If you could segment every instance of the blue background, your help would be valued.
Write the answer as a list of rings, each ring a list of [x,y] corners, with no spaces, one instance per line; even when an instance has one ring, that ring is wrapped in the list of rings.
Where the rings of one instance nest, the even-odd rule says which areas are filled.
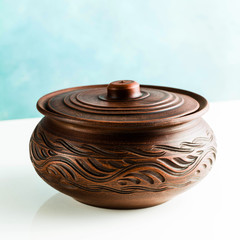
[[[125,79],[133,79],[143,84],[163,85],[186,89],[200,93],[211,101],[218,101],[236,99],[240,99],[240,5],[239,1],[230,0],[226,1],[200,0],[174,0],[163,1],[157,0],[59,0],[0,0],[0,120],[22,118],[36,117],[40,116],[35,107],[36,102],[42,95],[52,91],[68,87],[95,84],[108,83],[114,80]]]

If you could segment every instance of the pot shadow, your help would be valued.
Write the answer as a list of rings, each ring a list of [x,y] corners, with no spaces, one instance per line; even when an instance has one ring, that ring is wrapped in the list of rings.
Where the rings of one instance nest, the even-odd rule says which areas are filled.
[[[61,193],[57,193],[45,202],[39,209],[34,217],[34,221],[44,220],[49,219],[57,220],[62,219],[74,219],[83,220],[84,222],[88,221],[101,220],[105,217],[109,218],[110,217],[118,216],[134,215],[140,212],[150,211],[151,208],[139,209],[122,210],[101,208],[96,207],[87,205],[79,202],[68,196]]]
[[[88,240],[89,235],[97,232],[105,237],[109,235],[119,233],[118,237],[123,236],[125,232],[129,232],[144,231],[153,227],[153,221],[158,225],[164,224],[167,216],[172,209],[173,205],[170,201],[161,205],[147,208],[124,210],[99,208],[83,204],[66,195],[61,193],[57,193],[46,201],[42,205],[36,213],[33,219],[31,229],[32,233],[41,233],[41,236],[53,234],[62,230],[62,234],[68,233],[67,237],[71,236],[75,237],[80,231],[82,236],[86,236]],[[121,232],[118,231],[122,228]]]
[[[160,211],[161,206],[151,207],[151,208],[127,210],[117,210],[94,207],[83,204],[61,193],[57,193],[46,201],[39,209],[36,213],[33,219],[30,231],[31,231],[32,239],[41,239],[46,236],[52,236],[54,239],[56,236],[67,237],[75,237],[80,235],[86,239],[102,239],[103,235],[105,239],[111,239],[118,232],[118,237],[123,236],[125,231],[138,231],[139,225],[142,224],[144,216],[152,216],[157,207]],[[120,233],[119,229],[123,229]]]
[[[159,233],[160,228],[162,236],[169,236],[169,225],[181,223],[182,215],[187,210],[181,207],[182,201],[168,201],[163,204],[152,207],[139,209],[124,210],[108,209],[95,207],[83,204],[66,195],[61,193],[57,193],[43,203],[34,216],[30,230],[31,239],[45,239],[47,235],[48,239],[64,239],[69,238],[94,239],[121,239],[125,238],[129,239],[137,237],[143,239],[149,238],[149,236],[154,236]]]

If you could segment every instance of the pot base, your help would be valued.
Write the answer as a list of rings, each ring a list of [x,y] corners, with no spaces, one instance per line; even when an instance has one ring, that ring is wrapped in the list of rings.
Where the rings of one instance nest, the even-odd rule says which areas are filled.
[[[121,210],[126,210],[148,208],[163,204],[164,203],[168,201],[168,200],[162,202],[154,203],[150,202],[143,204],[145,203],[139,204],[136,203],[132,204],[116,204],[97,203],[84,202],[84,201],[73,198],[75,200],[83,204],[89,205],[90,206],[102,208],[106,209]]]

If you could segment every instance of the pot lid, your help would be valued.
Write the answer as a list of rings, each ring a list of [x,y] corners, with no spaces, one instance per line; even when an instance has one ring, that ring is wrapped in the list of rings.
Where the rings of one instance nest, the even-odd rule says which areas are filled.
[[[108,85],[94,85],[71,88],[58,91],[48,94],[39,99],[37,106],[40,112],[47,116],[57,118],[66,121],[74,121],[97,125],[102,125],[107,124],[120,126],[128,124],[138,126],[153,124],[158,125],[162,125],[177,124],[185,121],[189,121],[201,115],[206,111],[207,105],[206,99],[197,94],[184,90],[160,86],[144,85],[140,86],[137,82],[130,80],[122,80],[113,82]]]

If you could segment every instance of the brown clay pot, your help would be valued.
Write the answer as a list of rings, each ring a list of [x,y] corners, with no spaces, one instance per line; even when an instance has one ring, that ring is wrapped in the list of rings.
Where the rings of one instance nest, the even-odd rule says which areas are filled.
[[[201,117],[208,107],[206,99],[194,93],[183,90],[165,87],[144,85],[140,88],[138,83],[130,80],[114,81],[108,85],[97,85],[78,87],[57,91],[44,96],[38,102],[37,106],[39,111],[45,115],[33,132],[30,142],[30,153],[32,162],[39,176],[51,186],[83,203],[100,207],[111,208],[139,208],[153,206],[164,202],[189,188],[204,177],[209,172],[216,157],[216,145],[214,135],[211,129]]]

